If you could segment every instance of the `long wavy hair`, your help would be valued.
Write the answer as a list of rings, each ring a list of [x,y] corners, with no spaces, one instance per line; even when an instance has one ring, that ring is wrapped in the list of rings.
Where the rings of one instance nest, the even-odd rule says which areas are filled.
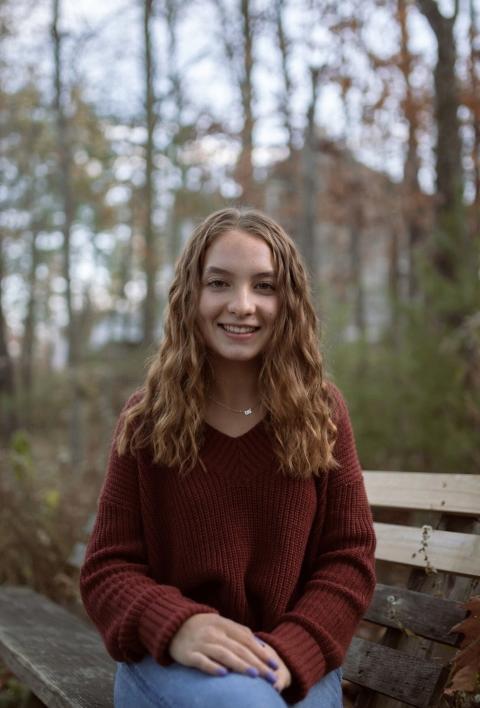
[[[158,352],[151,359],[145,383],[132,405],[125,411],[117,440],[117,452],[122,454],[149,447],[153,450],[154,461],[169,466],[177,467],[182,474],[191,471],[201,459],[206,401],[213,374],[208,361],[208,354],[197,324],[197,312],[206,251],[218,236],[233,229],[263,239],[270,248],[274,262],[279,308],[272,337],[267,348],[263,353],[259,381],[260,400],[266,411],[265,421],[271,434],[280,469],[292,477],[306,479],[336,465],[332,452],[337,431],[332,417],[333,401],[324,378],[324,369],[318,341],[318,322],[310,297],[307,276],[295,244],[279,224],[259,211],[227,208],[212,214],[196,227],[177,264],[169,294],[164,327],[164,337]]]

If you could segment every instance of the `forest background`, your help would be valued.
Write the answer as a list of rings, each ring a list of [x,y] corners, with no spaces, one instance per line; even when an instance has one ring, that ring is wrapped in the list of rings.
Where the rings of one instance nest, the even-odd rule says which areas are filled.
[[[476,473],[480,465],[480,17],[475,0],[269,0],[111,0],[104,2],[0,0],[0,440],[0,582],[26,583],[64,603],[77,605],[76,553],[87,533],[104,473],[112,429],[122,403],[144,378],[146,357],[154,352],[162,333],[162,315],[176,257],[195,224],[213,210],[230,204],[260,207],[282,223],[298,243],[309,268],[328,371],[346,393],[364,469]]]

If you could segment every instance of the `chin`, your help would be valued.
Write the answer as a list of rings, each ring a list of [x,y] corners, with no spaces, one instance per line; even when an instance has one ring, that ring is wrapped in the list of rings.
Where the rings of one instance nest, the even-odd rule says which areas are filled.
[[[246,362],[256,360],[260,356],[260,352],[256,351],[250,352],[243,351],[238,352],[228,351],[222,351],[215,349],[211,349],[212,353],[216,356],[224,360],[230,361],[241,362]]]

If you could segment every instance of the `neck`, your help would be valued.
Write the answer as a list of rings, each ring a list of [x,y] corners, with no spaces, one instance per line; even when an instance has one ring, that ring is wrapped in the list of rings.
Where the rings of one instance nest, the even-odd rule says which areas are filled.
[[[258,379],[260,368],[260,362],[255,362],[217,361],[210,359],[213,371],[213,379],[209,393],[210,396],[230,407],[241,409],[251,407],[256,405],[259,399],[259,394]]]

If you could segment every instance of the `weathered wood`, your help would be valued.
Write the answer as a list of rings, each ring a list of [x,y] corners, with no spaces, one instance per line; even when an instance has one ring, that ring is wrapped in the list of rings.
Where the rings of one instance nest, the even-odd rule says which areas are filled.
[[[425,573],[425,567],[412,569],[407,585],[409,590],[420,591],[427,596],[442,597],[451,601],[463,602],[475,592],[479,567],[478,559],[473,559],[470,577],[441,572],[435,573]],[[432,696],[429,708],[436,708],[444,703],[441,696],[449,671],[448,661],[452,658],[452,653],[447,646],[423,638],[407,636],[405,633],[389,628],[382,640],[383,644],[409,654],[419,663],[429,659],[433,656],[444,663],[444,672],[438,682],[436,691]],[[440,533],[459,532],[465,535],[470,534],[472,538],[479,538],[480,525],[475,518],[435,512],[413,511],[410,520],[411,524],[428,523]],[[403,708],[405,703],[379,694],[363,688],[355,703],[355,708]]]
[[[450,632],[451,628],[465,618],[466,612],[460,603],[401,588],[377,583],[374,598],[364,617],[365,619],[380,625],[400,630],[406,633],[410,632],[416,635],[454,646],[458,640],[458,635]]]
[[[369,501],[372,506],[390,508],[428,510],[463,515],[478,516],[480,508],[480,475],[424,473],[365,471],[364,478]]]
[[[9,669],[39,697],[49,708],[113,708],[113,680],[115,664],[107,654],[97,633],[62,608],[27,588],[1,587],[0,592],[0,656]]]
[[[429,563],[436,571],[443,571],[465,576],[474,577],[480,573],[480,537],[470,534],[443,531],[432,529],[426,542],[425,553],[422,550],[422,528],[418,528],[375,522],[375,529],[377,540],[376,558],[426,569]]]
[[[420,662],[417,658],[408,655],[394,649],[355,637],[352,641],[343,668],[343,674],[346,679],[362,686],[366,686],[383,695],[400,700],[408,705],[420,708],[429,708],[431,697],[444,668],[437,662],[425,660]]]

